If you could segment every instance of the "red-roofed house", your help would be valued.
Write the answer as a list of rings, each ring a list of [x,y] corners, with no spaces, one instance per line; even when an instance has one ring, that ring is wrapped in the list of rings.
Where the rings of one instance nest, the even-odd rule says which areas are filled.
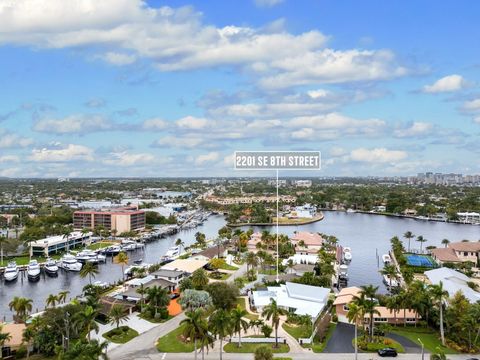
[[[295,250],[297,254],[305,255],[310,254],[316,254],[320,249],[322,245],[324,240],[321,235],[317,233],[307,232],[296,232],[291,239],[292,244],[295,246]]]

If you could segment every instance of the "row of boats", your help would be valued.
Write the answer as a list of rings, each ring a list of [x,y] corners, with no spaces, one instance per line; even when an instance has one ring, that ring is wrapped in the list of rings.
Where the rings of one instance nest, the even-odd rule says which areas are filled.
[[[26,270],[27,274],[28,281],[36,281],[40,279],[41,269],[40,265],[37,260],[31,260],[27,266]],[[20,269],[15,262],[9,262],[4,272],[4,277],[5,281],[9,282],[14,281],[19,277]],[[48,258],[44,265],[45,273],[49,275],[56,275],[59,268],[55,260]]]
[[[383,276],[383,281],[386,286],[391,290],[400,286],[400,285],[399,281],[386,274],[384,275]],[[392,263],[392,259],[390,255],[388,254],[383,254],[382,257],[382,261],[385,265],[389,265]]]

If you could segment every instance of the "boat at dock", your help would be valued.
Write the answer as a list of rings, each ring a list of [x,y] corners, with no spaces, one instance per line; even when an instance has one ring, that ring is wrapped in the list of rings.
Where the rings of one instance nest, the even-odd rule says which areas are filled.
[[[95,251],[86,249],[81,251],[75,256],[78,262],[85,263],[90,262],[96,264],[100,262],[104,262],[106,261],[106,257],[105,256],[101,254],[97,254]]]
[[[345,262],[350,262],[352,260],[352,256],[351,249],[350,247],[344,247],[343,250],[343,258]]]
[[[121,252],[122,250],[122,248],[118,245],[114,245],[107,247],[102,250],[102,253],[107,256],[114,256]]]
[[[387,275],[383,275],[383,281],[385,285],[389,288],[394,288],[399,287],[399,282],[395,279],[394,279]]]
[[[389,264],[393,261],[392,260],[389,254],[383,254],[382,256],[382,260],[385,265]]]
[[[60,268],[61,266],[64,270],[71,271],[80,271],[82,268],[82,263],[78,262],[75,256],[71,254],[65,254],[62,258],[60,264]]]
[[[44,266],[45,273],[50,276],[57,276],[59,268],[56,261],[54,259],[48,258],[47,259]]]
[[[179,246],[172,246],[174,247],[170,247],[166,253],[162,258],[162,260],[167,261],[173,260],[180,255],[180,250]]]
[[[27,276],[29,281],[35,281],[39,280],[41,270],[37,260],[31,260],[28,265],[27,268]]]
[[[147,271],[149,267],[153,265],[152,264],[144,263],[134,263],[134,265],[132,265],[126,268],[124,272],[125,276],[130,276],[134,275],[135,270],[140,269],[144,269]]]
[[[19,274],[19,269],[16,263],[17,262],[11,261],[13,262],[9,262],[4,272],[4,280],[8,282],[13,281],[17,279]]]

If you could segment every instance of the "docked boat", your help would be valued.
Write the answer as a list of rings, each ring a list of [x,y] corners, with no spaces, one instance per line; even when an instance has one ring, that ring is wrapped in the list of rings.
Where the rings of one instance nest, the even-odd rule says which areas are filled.
[[[338,276],[340,280],[344,280],[344,281],[348,280],[348,266],[346,265],[340,265],[339,268],[338,272]]]
[[[94,251],[86,249],[81,251],[76,255],[76,259],[80,262],[83,263],[90,262],[95,264],[100,262],[104,262],[106,261],[106,257],[104,255],[98,254]]]
[[[127,241],[129,242],[125,242],[121,247],[123,251],[132,251],[136,250],[136,243],[133,241]]]
[[[388,287],[395,288],[395,287],[399,287],[399,282],[395,279],[394,279],[387,275],[383,275],[383,280],[386,286]]]
[[[175,259],[177,257],[180,255],[180,250],[179,246],[172,246],[174,247],[170,247],[162,259],[166,261]]]
[[[143,269],[148,270],[148,268],[153,264],[142,263],[138,263],[140,264],[135,263],[135,264],[130,266],[126,268],[124,272],[125,276],[130,276],[134,275],[135,270],[138,269]]]
[[[69,271],[80,271],[82,268],[82,263],[78,262],[75,256],[71,254],[66,254],[62,257],[60,265],[63,269]]]
[[[353,259],[352,258],[351,248],[347,247],[344,247],[343,250],[343,257],[344,261],[349,262]]]
[[[103,250],[103,253],[108,256],[112,256],[117,255],[120,251],[121,253],[122,249],[121,247],[117,245],[113,245],[108,247]]]
[[[385,265],[389,264],[393,261],[392,260],[389,254],[383,254],[382,256],[382,260]]]
[[[9,262],[4,272],[4,277],[5,281],[10,282],[8,281],[13,281],[17,279],[19,274],[19,270],[17,265],[16,262],[12,261],[13,262]]]
[[[52,258],[47,258],[46,262],[44,266],[45,273],[50,276],[56,276],[58,273],[59,268],[55,260],[51,259]]]
[[[28,280],[33,281],[35,281],[39,280],[41,270],[37,260],[31,260],[28,265],[27,268],[27,274]]]

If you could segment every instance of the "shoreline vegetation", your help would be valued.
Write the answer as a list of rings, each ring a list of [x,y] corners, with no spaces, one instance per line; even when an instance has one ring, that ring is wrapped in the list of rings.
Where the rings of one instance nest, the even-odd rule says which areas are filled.
[[[318,215],[312,218],[302,218],[298,219],[280,218],[278,226],[288,226],[305,225],[313,223],[320,221],[324,219],[324,215],[320,212]],[[268,223],[227,223],[226,226],[231,227],[254,226],[276,226],[276,221]],[[275,219],[277,218],[272,218]]]

